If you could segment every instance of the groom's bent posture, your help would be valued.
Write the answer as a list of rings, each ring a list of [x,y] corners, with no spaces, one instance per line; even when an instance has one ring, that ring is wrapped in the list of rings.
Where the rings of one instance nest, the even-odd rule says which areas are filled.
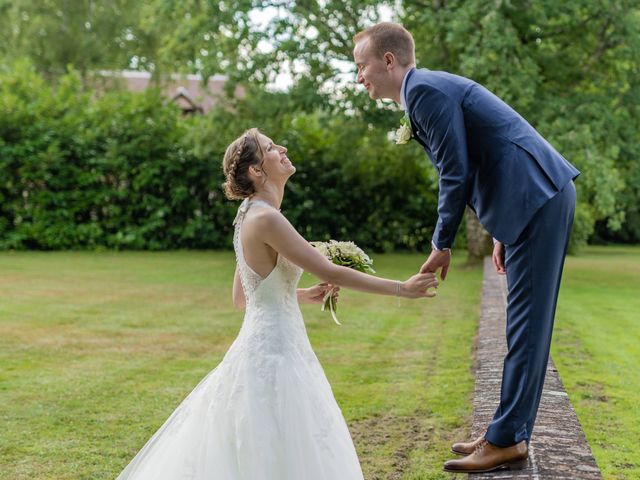
[[[366,29],[355,36],[354,59],[358,69],[357,81],[363,84],[372,99],[385,98],[394,100],[404,108],[411,124],[412,136],[425,150],[439,175],[438,220],[432,240],[432,252],[421,271],[441,271],[442,279],[446,277],[450,259],[450,250],[467,204],[474,210],[483,225],[495,239],[494,262],[499,273],[506,273],[508,282],[507,333],[508,352],[504,361],[500,404],[485,434],[473,442],[454,444],[453,451],[466,457],[445,463],[445,470],[459,472],[481,472],[508,467],[518,468],[525,463],[545,376],[560,280],[575,208],[575,190],[573,181],[580,173],[512,108],[482,86],[469,79],[448,73],[415,68],[415,47],[412,35],[399,24],[381,23]]]

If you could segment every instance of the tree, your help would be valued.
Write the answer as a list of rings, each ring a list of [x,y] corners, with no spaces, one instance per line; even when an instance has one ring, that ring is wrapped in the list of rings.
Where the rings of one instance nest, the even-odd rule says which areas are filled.
[[[0,0],[0,56],[7,58],[28,56],[40,71],[55,77],[71,63],[79,70],[132,67],[161,73],[180,72],[229,75],[229,93],[237,82],[265,91],[282,71],[291,71],[293,82],[284,101],[286,107],[277,113],[325,111],[383,130],[395,128],[400,115],[395,107],[384,109],[356,89],[351,61],[351,35],[381,18],[381,8],[399,6],[395,18],[409,28],[416,40],[419,66],[450,71],[478,80],[520,112],[583,173],[577,184],[579,201],[573,238],[579,244],[592,234],[596,221],[600,238],[608,238],[627,221],[619,238],[637,240],[640,235],[639,143],[637,133],[640,129],[640,8],[634,0],[577,0],[573,2],[506,0],[487,2],[480,0],[406,0],[402,2],[277,0],[149,0],[141,3],[130,0],[100,1],[43,0],[39,2]],[[256,12],[267,13],[266,22],[259,21]]]
[[[445,69],[477,80],[504,99],[521,113],[562,153],[583,172],[577,183],[579,203],[572,240],[578,243],[585,241],[593,230],[594,221],[601,220],[614,230],[620,227],[626,209],[635,211],[640,199],[635,192],[625,191],[625,173],[638,171],[640,151],[637,135],[640,125],[637,109],[640,87],[640,10],[636,2],[583,0],[572,2],[541,1],[537,2],[513,1],[484,2],[480,0],[423,2],[406,0],[403,23],[415,34],[419,63],[433,69]]]
[[[493,91],[522,114],[562,153],[584,173],[577,183],[579,202],[573,238],[579,244],[590,236],[596,221],[604,222],[610,230],[619,229],[625,217],[625,212],[634,213],[640,201],[637,190],[625,188],[628,175],[637,172],[640,144],[636,137],[640,126],[637,108],[640,85],[640,8],[633,0],[579,0],[574,2],[538,1],[436,0],[432,2],[405,0],[396,16],[413,34],[416,40],[418,64],[433,69],[443,69],[475,79]],[[174,15],[178,40],[163,52],[167,59],[177,59],[179,63],[226,71],[236,80],[244,79],[265,86],[286,65],[295,72],[291,95],[301,109],[327,108],[353,115],[355,120],[392,128],[398,119],[393,110],[384,110],[344,82],[346,74],[337,67],[338,61],[351,61],[351,35],[380,18],[379,9],[371,1],[310,2],[301,0],[221,2],[219,14],[210,22],[215,6],[205,0],[189,0],[184,6],[191,14],[185,23]],[[269,8],[277,14],[261,29],[252,22],[250,12],[257,8]],[[177,11],[175,0],[157,0],[168,11]]]
[[[109,1],[89,0],[0,0],[0,57],[4,58],[5,63],[19,57],[28,57],[38,70],[54,78],[65,73],[69,64],[82,73],[92,69],[124,69],[132,66],[142,69],[153,69],[152,55],[155,50],[154,32],[142,29],[140,25],[142,9],[140,2],[133,0],[113,0]]]

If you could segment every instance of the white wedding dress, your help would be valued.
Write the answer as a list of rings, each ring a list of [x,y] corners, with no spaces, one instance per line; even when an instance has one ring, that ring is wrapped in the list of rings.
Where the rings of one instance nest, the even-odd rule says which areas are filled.
[[[272,272],[264,280],[245,263],[240,236],[244,216],[249,208],[273,208],[263,202],[245,200],[239,209],[235,224],[234,245],[242,284],[246,299],[246,311],[241,330],[220,364],[198,384],[119,476],[117,480],[363,480],[363,475],[349,431],[321,366],[310,345],[297,300],[296,289],[302,270],[280,255]]]

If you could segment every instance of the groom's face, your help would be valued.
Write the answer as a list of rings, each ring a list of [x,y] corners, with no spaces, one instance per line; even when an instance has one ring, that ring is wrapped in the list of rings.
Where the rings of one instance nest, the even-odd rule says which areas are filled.
[[[371,47],[369,39],[365,37],[356,44],[353,53],[357,69],[357,82],[363,85],[368,92],[371,99],[386,98],[390,98],[391,93],[389,88],[390,82],[390,77],[386,62],[383,57],[379,58]]]

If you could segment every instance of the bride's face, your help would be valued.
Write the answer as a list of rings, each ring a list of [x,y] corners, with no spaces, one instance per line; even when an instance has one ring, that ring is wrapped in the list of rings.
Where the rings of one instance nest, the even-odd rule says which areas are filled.
[[[267,180],[278,181],[286,181],[296,170],[287,155],[287,148],[276,144],[268,137],[259,133],[259,141],[263,156],[260,168],[264,173]]]

